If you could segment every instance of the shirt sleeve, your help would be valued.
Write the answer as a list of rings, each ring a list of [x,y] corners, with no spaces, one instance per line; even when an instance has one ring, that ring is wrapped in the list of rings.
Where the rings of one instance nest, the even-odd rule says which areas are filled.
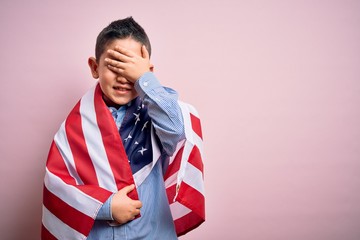
[[[105,220],[109,221],[114,220],[112,216],[111,207],[111,202],[114,195],[113,193],[102,206],[98,212],[97,217],[96,215],[96,220]]]
[[[162,86],[158,80],[152,72],[147,72],[140,77],[135,83],[135,88],[140,97],[142,98],[144,103],[148,108],[148,113],[152,120],[155,131],[160,140],[164,150],[168,156],[171,156],[175,150],[178,142],[184,138],[184,129],[182,116],[180,107],[178,103],[178,95],[176,91]]]

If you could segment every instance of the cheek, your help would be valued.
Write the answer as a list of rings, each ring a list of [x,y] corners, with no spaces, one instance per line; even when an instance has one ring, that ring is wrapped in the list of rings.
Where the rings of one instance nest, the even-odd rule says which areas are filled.
[[[135,89],[134,87],[132,90],[132,94],[134,97],[138,96],[138,94],[136,90]]]
[[[99,73],[100,77],[106,81],[111,81],[116,78],[116,74],[110,70],[108,69],[104,69],[100,72]]]

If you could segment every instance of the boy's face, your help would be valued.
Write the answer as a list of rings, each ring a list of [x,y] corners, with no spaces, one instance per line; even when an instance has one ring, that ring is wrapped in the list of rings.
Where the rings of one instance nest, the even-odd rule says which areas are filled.
[[[105,50],[98,61],[94,58],[89,58],[89,65],[91,69],[93,77],[96,79],[98,78],[101,89],[103,93],[103,97],[105,102],[108,106],[113,106],[117,107],[120,105],[124,105],[128,103],[132,100],[138,95],[134,87],[134,84],[129,81],[118,73],[114,72],[108,68],[106,63],[103,59],[112,57],[106,51],[110,49],[114,50],[115,46],[119,46],[130,50],[141,57],[141,50],[142,44],[130,38],[125,39],[118,39],[114,40],[107,45]]]

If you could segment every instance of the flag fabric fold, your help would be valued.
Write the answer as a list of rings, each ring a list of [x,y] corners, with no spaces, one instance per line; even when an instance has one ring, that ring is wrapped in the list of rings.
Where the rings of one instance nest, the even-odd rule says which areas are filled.
[[[86,239],[94,223],[98,211],[111,194],[130,184],[137,184],[135,179],[142,179],[142,176],[133,176],[123,144],[110,112],[102,99],[101,88],[97,85],[86,93],[74,107],[56,134],[50,148],[46,168],[44,182],[42,228],[41,235],[42,239]],[[202,148],[202,135],[200,122],[197,111],[190,105],[180,102],[185,128],[185,139],[178,144],[176,151],[170,159],[168,168],[164,176],[165,185],[171,211],[178,237],[200,225],[205,219],[205,203],[203,177]],[[133,190],[128,196],[133,199],[138,199],[137,191]],[[152,144],[153,148],[157,148],[157,144]],[[153,149],[154,154],[160,150]]]

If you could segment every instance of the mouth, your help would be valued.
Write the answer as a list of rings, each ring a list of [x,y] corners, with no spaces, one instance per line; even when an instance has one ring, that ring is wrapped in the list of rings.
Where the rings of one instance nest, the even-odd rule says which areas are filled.
[[[119,92],[126,92],[131,91],[131,89],[117,86],[114,86],[113,89]]]

